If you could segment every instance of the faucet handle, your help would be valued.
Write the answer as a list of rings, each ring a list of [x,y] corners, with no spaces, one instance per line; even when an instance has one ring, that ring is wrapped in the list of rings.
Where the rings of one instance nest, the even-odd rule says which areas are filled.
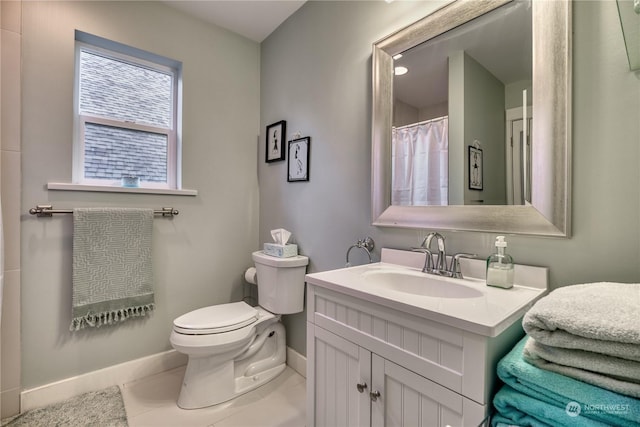
[[[426,254],[432,255],[432,253],[428,248],[422,247],[411,247],[411,251],[414,252],[418,252]]]
[[[460,268],[460,264],[459,260],[462,258],[473,259],[477,258],[477,254],[458,253],[452,256],[449,271],[452,277],[457,278],[463,278],[463,276]]]
[[[410,249],[414,252],[418,252],[426,254],[425,255],[425,263],[422,271],[425,272],[429,272],[434,269],[433,268],[433,257],[432,252],[428,249],[424,247],[413,247]]]

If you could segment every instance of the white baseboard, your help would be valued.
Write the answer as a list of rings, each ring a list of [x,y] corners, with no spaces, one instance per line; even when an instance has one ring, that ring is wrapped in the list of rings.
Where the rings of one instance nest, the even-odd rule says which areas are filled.
[[[187,361],[187,356],[179,353],[174,350],[164,352],[137,359],[77,376],[23,391],[20,395],[20,408],[21,412],[59,402],[84,393],[130,382],[184,365]]]
[[[298,373],[302,376],[306,378],[306,357],[302,355],[290,347],[287,347],[287,365],[289,366]]]
[[[164,352],[137,359],[77,376],[23,391],[20,394],[20,408],[21,412],[59,402],[84,393],[130,382],[176,368],[187,363],[187,356],[179,353],[174,350]],[[306,357],[295,351],[291,347],[287,347],[287,364],[306,379]]]

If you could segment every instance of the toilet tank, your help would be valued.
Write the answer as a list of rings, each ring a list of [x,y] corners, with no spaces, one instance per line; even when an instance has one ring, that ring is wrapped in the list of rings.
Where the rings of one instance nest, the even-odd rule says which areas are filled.
[[[304,291],[306,267],[309,261],[308,257],[300,256],[281,258],[264,254],[263,251],[257,251],[251,254],[256,267],[258,294],[258,302],[260,306],[275,314],[289,314],[303,311],[304,305]]]

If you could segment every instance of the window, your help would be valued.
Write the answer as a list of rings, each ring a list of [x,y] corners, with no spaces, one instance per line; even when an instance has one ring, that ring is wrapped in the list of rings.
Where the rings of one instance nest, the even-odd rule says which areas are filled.
[[[179,134],[180,113],[179,109],[181,64],[173,60],[85,33],[76,30],[76,83],[74,99],[75,124],[73,181],[77,184],[120,186],[123,177],[139,177],[140,187],[177,189],[180,185],[179,168],[180,153]]]

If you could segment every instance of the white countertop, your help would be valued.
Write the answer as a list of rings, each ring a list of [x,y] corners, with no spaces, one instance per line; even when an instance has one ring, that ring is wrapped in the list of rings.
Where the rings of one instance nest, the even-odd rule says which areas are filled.
[[[516,266],[515,285],[509,289],[505,289],[486,286],[484,278],[451,279],[422,273],[420,268],[411,267],[394,263],[381,262],[376,263],[309,274],[305,275],[307,283],[356,297],[371,302],[424,318],[485,336],[493,337],[498,335],[521,317],[547,290],[547,269],[540,267]],[[445,281],[453,281],[478,290],[478,296],[470,298],[440,298],[401,292],[370,284],[366,276],[377,270],[405,272],[412,275],[422,275]],[[470,260],[472,264],[484,262],[481,260]]]

